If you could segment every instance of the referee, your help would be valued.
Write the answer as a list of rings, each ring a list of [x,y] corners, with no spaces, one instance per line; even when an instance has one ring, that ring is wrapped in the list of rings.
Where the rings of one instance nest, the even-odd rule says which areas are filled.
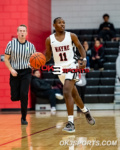
[[[32,71],[28,64],[29,64],[29,59],[31,55],[35,52],[36,52],[35,48],[33,44],[26,40],[27,32],[27,27],[24,25],[20,25],[17,29],[17,34],[18,38],[16,39],[14,39],[8,43],[5,52],[5,63],[10,72],[10,78],[11,96],[11,100],[14,101],[19,101],[20,99],[21,105],[21,113],[22,115],[21,120],[21,124],[23,125],[27,125],[28,123],[26,120],[27,111],[28,99],[28,95],[29,87],[31,80],[31,73]]]

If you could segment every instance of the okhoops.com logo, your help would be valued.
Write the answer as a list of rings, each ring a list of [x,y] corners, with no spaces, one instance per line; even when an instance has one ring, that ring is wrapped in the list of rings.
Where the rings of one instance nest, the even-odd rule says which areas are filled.
[[[89,71],[89,69],[87,68],[83,69],[75,68],[62,68],[62,66],[57,66],[51,65],[53,66],[43,65],[45,66],[41,66],[41,71],[48,71],[46,72],[52,71],[53,74],[57,75],[61,75],[63,73],[69,73],[67,72],[76,73],[88,73]]]

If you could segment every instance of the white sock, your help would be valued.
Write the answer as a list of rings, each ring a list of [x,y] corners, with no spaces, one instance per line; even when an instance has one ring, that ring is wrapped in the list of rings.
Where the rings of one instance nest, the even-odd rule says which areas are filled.
[[[84,106],[85,107],[80,110],[83,112],[87,112],[89,110]]]
[[[68,117],[68,121],[72,122],[73,124],[73,115],[69,115]]]

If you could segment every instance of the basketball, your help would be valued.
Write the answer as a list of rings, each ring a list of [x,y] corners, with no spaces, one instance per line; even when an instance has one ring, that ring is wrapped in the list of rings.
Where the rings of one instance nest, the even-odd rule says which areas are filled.
[[[46,60],[45,56],[41,53],[39,52],[35,52],[37,53],[33,53],[30,58],[29,63],[30,61],[30,66],[34,68],[35,69],[41,69],[39,68],[43,65],[45,65],[46,61]]]

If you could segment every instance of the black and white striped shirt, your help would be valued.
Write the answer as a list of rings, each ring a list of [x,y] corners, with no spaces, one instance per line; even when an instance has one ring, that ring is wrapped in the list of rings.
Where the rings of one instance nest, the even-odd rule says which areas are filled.
[[[19,39],[14,39],[8,43],[5,51],[5,54],[10,55],[11,55],[10,59],[10,63],[13,69],[19,69],[17,70],[29,68],[29,64],[28,66],[30,56],[34,53],[36,52],[35,48],[33,44],[26,40],[25,43],[21,43],[17,40]]]

